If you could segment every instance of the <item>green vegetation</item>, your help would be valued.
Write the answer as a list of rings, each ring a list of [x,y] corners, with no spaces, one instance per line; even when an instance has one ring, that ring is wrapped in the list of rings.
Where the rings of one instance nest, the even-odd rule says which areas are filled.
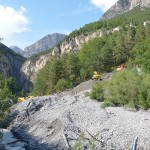
[[[142,43],[137,44],[135,48],[134,47],[135,54],[136,62],[142,69],[144,71],[148,73],[150,73],[150,37],[146,39],[141,42]]]
[[[37,95],[45,95],[50,94],[55,92],[59,92],[71,87],[78,82],[79,72],[79,61],[76,53],[72,53],[74,54],[64,54],[61,59],[56,57],[51,58],[51,62],[50,60],[46,65],[40,72],[37,78],[34,90],[34,94]]]
[[[105,30],[103,31],[107,30],[120,26],[126,26],[131,24],[129,23],[131,23],[136,26],[140,25],[139,24],[144,22],[145,21],[149,20],[150,13],[150,9],[148,8],[144,8],[144,10],[142,10],[138,7],[137,7],[132,10],[116,17],[105,21],[98,21],[88,24],[87,24],[83,27],[78,30],[73,31],[70,35],[66,37],[66,39],[70,39],[72,37],[79,36],[77,35],[85,34],[85,35],[91,32],[93,32],[100,29]]]
[[[105,82],[105,84],[102,82],[97,83],[93,88],[91,94],[90,93],[91,98],[93,98],[99,100],[104,101],[103,107],[106,106],[125,106],[134,108],[138,109],[141,108],[146,109],[150,108],[150,97],[149,93],[150,87],[150,75],[148,74],[138,75],[136,71],[134,70],[128,70],[126,69],[114,75],[112,80]]]
[[[91,79],[94,70],[103,73],[112,71],[119,65],[123,63],[127,64],[130,69],[119,73],[114,76],[113,80],[105,83],[101,82],[94,86],[90,97],[100,101],[104,101],[104,106],[129,106],[131,107],[148,109],[150,106],[148,90],[149,90],[149,85],[145,80],[149,80],[150,66],[149,58],[150,40],[150,25],[148,22],[146,26],[143,26],[143,22],[149,20],[150,13],[150,9],[145,9],[142,11],[138,8],[136,8],[131,11],[112,19],[103,22],[99,21],[85,26],[79,30],[72,32],[66,39],[66,40],[70,38],[81,34],[85,34],[101,29],[105,31],[116,27],[120,26],[121,30],[119,32],[117,31],[112,34],[106,35],[101,38],[95,38],[84,44],[82,48],[76,53],[64,54],[61,58],[57,57],[52,58],[40,72],[37,79],[34,90],[34,95],[45,95],[50,94],[56,92],[60,92],[66,89],[74,86],[85,80]],[[142,76],[140,76],[132,69],[136,66],[142,69]],[[144,72],[148,74],[144,76]],[[130,26],[131,22],[134,25]]]
[[[120,26],[124,28],[125,26],[129,26],[130,24],[130,23],[136,26],[140,25],[138,24],[143,24],[143,22],[149,20],[150,13],[150,9],[148,8],[144,8],[146,9],[142,10],[138,7],[137,7],[132,10],[128,12],[111,19],[104,21],[98,21],[91,23],[87,24],[78,30],[75,30],[68,35],[70,36],[67,36],[61,41],[57,44],[58,48],[60,46],[62,42],[67,41],[72,38],[83,34],[86,35],[100,29],[101,30],[104,32],[108,31],[106,30],[112,30],[110,29],[118,27]],[[52,52],[52,51],[54,47],[52,48],[47,50],[43,52],[37,54],[29,58],[30,59],[36,59],[40,57],[42,55],[48,54],[48,53]]]
[[[45,95],[65,90],[66,88],[70,88],[75,85],[81,82],[86,80],[91,79],[92,75],[95,70],[102,73],[108,72],[113,70],[119,65],[123,63],[127,63],[133,66],[137,65],[145,69],[142,70],[149,70],[148,57],[149,57],[148,44],[145,44],[149,41],[150,37],[148,33],[150,26],[148,26],[141,28],[141,24],[135,28],[136,27],[128,27],[124,28],[118,32],[117,31],[112,34],[108,36],[104,36],[103,38],[96,38],[83,45],[83,46],[79,52],[75,53],[64,54],[61,58],[57,57],[53,57],[40,72],[37,79],[35,86],[34,93],[36,95]],[[142,50],[141,46],[144,47]],[[141,38],[142,35],[142,40]]]
[[[6,79],[1,73],[0,75],[0,121],[2,120],[8,115],[10,106],[14,103],[15,103],[17,98],[16,95],[16,94],[18,90],[17,85],[15,79],[11,77]]]

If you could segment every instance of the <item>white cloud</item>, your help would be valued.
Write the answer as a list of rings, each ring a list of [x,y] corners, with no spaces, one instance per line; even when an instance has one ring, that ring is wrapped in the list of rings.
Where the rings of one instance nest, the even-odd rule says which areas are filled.
[[[90,0],[92,4],[93,4],[97,7],[101,9],[102,11],[106,11],[107,10],[117,2],[119,0]]]
[[[22,5],[19,10],[15,10],[14,8],[10,7],[5,7],[1,5],[0,6],[0,37],[3,37],[4,39],[4,40],[11,37],[12,36],[16,34],[21,33],[25,31],[28,31],[27,25],[29,24],[29,20],[28,19],[24,14],[26,10]]]

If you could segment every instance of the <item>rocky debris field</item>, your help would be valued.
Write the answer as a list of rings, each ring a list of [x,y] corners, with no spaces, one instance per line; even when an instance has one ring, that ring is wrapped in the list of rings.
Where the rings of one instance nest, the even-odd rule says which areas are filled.
[[[9,128],[16,137],[20,140],[26,143],[23,147],[28,150],[64,150],[68,149],[75,150],[79,148],[86,150],[131,150],[134,142],[134,138],[138,137],[137,144],[137,149],[142,150],[150,150],[150,112],[141,110],[137,112],[118,107],[110,107],[103,109],[100,107],[102,103],[92,100],[87,96],[89,91],[87,86],[88,84],[90,89],[92,85],[95,81],[89,81],[77,86],[82,89],[85,86],[87,90],[83,91],[78,90],[78,89],[51,95],[47,96],[36,97],[25,101],[16,105],[12,111],[12,115],[15,118]]]

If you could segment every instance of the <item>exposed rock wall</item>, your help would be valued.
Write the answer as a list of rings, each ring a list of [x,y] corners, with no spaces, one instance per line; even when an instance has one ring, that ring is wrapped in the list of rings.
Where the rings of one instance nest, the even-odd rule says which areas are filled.
[[[103,30],[98,30],[95,32],[84,35],[83,34],[75,37],[70,38],[69,40],[65,40],[59,47],[55,47],[52,52],[52,55],[62,55],[63,53],[67,53],[73,51],[77,51],[81,49],[84,43],[86,43],[90,40],[96,37],[102,37],[102,36],[107,34],[107,32]]]
[[[30,88],[35,82],[35,80],[37,77],[38,72],[44,67],[46,63],[50,58],[50,54],[48,54],[40,56],[37,60],[26,60],[22,66],[21,71],[21,82],[23,86],[24,89],[28,91]]]
[[[17,54],[12,51],[7,47],[4,45],[0,44],[0,72],[3,73],[5,77],[7,77],[14,76],[12,77],[16,78],[17,81],[21,88],[21,80],[20,76],[21,78],[21,74],[20,70],[25,60],[26,59],[21,56]]]
[[[119,0],[109,9],[108,9],[100,19],[101,20],[106,20],[112,18],[116,16],[124,13],[134,8],[135,7],[139,6],[144,7],[150,7],[150,0]]]

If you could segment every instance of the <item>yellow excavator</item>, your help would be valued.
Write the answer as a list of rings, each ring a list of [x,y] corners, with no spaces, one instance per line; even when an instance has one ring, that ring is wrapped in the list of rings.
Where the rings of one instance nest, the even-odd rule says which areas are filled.
[[[93,80],[97,80],[101,78],[101,74],[100,74],[96,71],[94,71],[93,74],[92,78]]]
[[[19,97],[17,100],[17,102],[21,102],[27,99],[32,98],[34,97],[32,96],[28,96],[26,97]]]

